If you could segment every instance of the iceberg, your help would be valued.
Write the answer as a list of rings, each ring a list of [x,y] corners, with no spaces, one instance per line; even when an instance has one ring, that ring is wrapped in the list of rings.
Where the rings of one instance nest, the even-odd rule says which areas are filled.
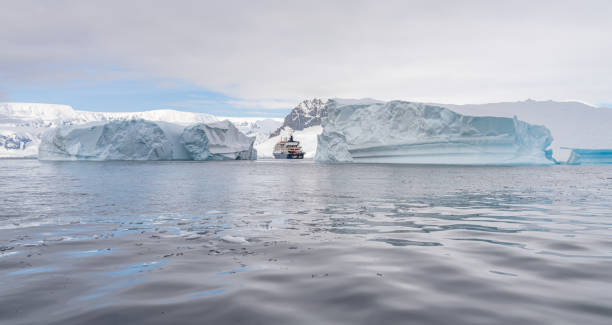
[[[143,120],[129,120],[127,121],[114,121],[106,123],[97,123],[54,129],[44,134],[39,149],[39,160],[170,160],[174,157],[169,137],[157,123]]]
[[[612,149],[588,149],[566,148],[572,150],[566,164],[573,165],[593,165],[612,164]]]
[[[38,153],[39,160],[208,160],[231,159],[255,159],[257,154],[252,151],[253,139],[247,137],[238,131],[229,121],[210,123],[202,123],[186,127],[178,124],[148,121],[140,118],[130,120],[118,120],[106,122],[96,122],[52,129],[43,134]]]
[[[571,148],[612,149],[612,128],[608,127],[612,124],[612,108],[595,107],[579,102],[570,102],[545,101],[525,100],[527,101],[468,105],[432,104],[437,106],[441,106],[462,114],[474,116],[488,116],[511,117],[516,116],[521,120],[531,124],[544,125],[550,130],[554,138],[551,147],[553,151],[553,158],[560,162],[566,162],[571,154],[571,150],[565,150]]]
[[[323,121],[323,132],[318,137],[318,143],[315,160],[321,162],[405,163],[420,164],[512,165],[547,165],[555,163],[549,147],[553,139],[547,127],[528,124],[515,118],[482,116],[478,117],[462,115],[444,107],[401,101],[392,101],[384,103],[360,103],[347,105],[330,100],[328,104],[328,116]]]
[[[255,137],[248,137],[239,131],[231,122],[226,120],[224,121],[206,124],[200,124],[185,128],[181,136],[181,140],[188,154],[189,160],[257,160],[257,152],[253,147],[255,141]]]

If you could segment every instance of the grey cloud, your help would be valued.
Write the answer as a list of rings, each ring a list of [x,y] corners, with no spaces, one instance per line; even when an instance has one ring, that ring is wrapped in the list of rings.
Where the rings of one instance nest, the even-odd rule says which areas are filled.
[[[575,99],[593,102],[609,102],[612,91],[612,41],[609,34],[612,29],[612,1],[424,1],[78,1],[12,1],[4,4],[0,16],[0,78],[12,81],[89,77],[81,67],[119,66],[153,77],[182,79],[233,97],[254,100],[305,98],[314,96],[368,97],[446,102],[479,102],[530,98],[543,99]]]

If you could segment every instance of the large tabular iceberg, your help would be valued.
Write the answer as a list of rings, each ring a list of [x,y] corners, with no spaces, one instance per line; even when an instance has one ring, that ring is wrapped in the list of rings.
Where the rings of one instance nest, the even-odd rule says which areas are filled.
[[[252,149],[254,138],[246,137],[228,121],[206,124],[202,123],[186,127],[177,124],[147,121],[140,119],[103,122],[96,122],[88,124],[52,129],[44,134],[39,148],[38,159],[43,160],[203,160],[236,159],[256,159],[256,152]]]
[[[547,128],[528,124],[514,118],[465,116],[442,107],[401,101],[346,105],[335,103],[328,103],[328,116],[323,122],[323,132],[318,138],[318,144],[315,160],[322,162],[364,162],[387,163],[504,165],[527,164],[553,164],[552,153],[548,148],[552,141],[551,134]]]

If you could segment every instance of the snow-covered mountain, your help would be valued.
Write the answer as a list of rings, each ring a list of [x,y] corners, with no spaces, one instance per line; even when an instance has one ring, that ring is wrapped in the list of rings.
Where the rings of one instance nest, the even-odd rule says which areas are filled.
[[[321,121],[327,114],[326,106],[327,100],[324,100],[315,98],[310,100],[305,100],[298,104],[285,118],[282,125],[269,136],[274,137],[282,133],[283,130],[289,130],[298,131],[313,126],[321,125]]]
[[[268,138],[270,134],[282,124],[280,119],[218,117],[208,114],[187,112],[172,110],[157,110],[138,112],[92,112],[76,110],[69,106],[64,105],[33,103],[0,103],[0,157],[36,157],[43,133],[52,128],[79,125],[94,122],[122,121],[136,119],[141,119],[156,122],[163,122],[187,126],[192,124],[217,122],[228,119],[244,134],[256,137],[255,143],[259,143]]]

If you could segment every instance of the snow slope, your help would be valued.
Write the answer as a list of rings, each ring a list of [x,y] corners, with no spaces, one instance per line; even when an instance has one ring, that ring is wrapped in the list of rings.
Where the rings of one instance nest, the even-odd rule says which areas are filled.
[[[332,101],[327,105],[328,115],[323,124],[323,133],[319,136],[315,160],[323,162],[366,162],[389,163],[455,164],[552,164],[551,153],[547,149],[552,140],[550,133],[545,127],[532,125],[512,118],[464,116],[442,107],[401,101],[393,101],[385,103],[347,105],[337,104]]]

